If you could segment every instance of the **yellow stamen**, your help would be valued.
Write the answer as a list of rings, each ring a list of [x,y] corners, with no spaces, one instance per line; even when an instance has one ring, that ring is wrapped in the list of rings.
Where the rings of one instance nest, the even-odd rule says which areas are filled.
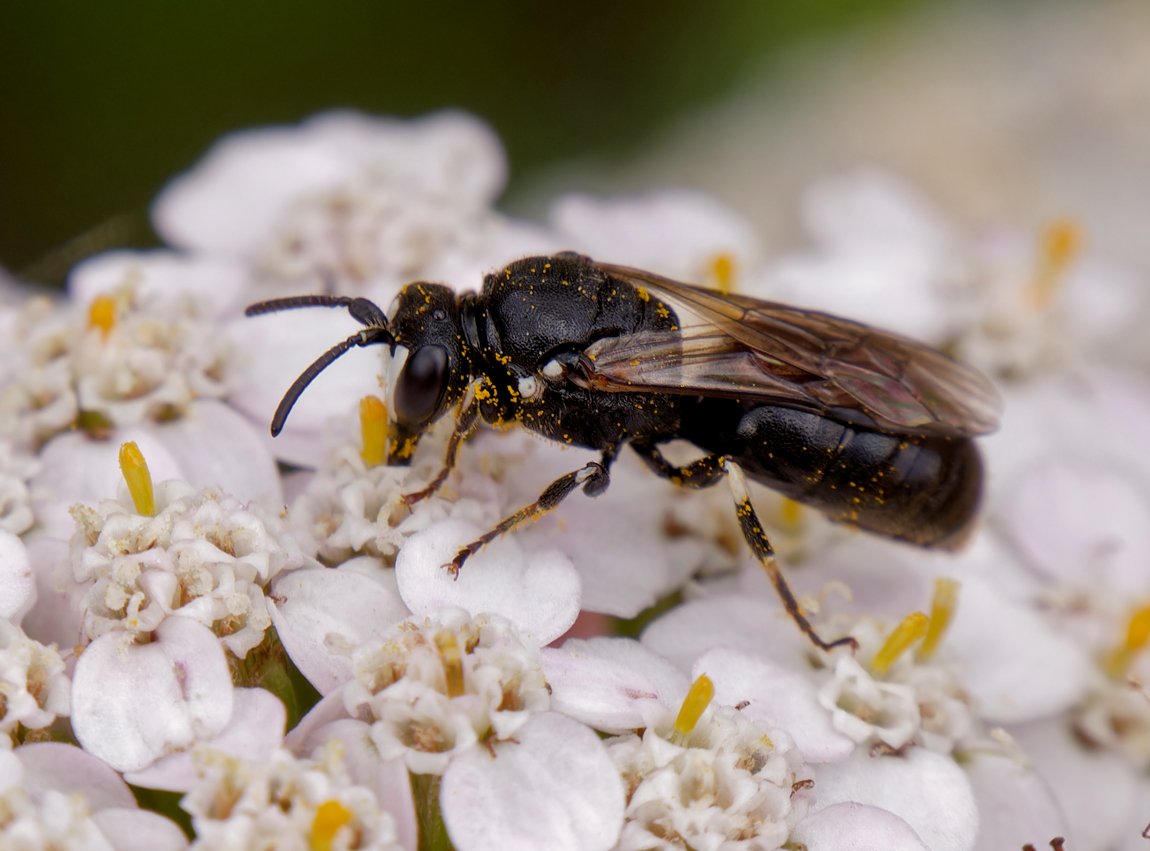
[[[692,684],[682,704],[674,725],[671,740],[680,744],[684,743],[697,724],[702,715],[714,697],[714,684],[707,675],[701,674]]]
[[[361,456],[368,467],[373,467],[383,463],[386,456],[386,450],[388,423],[386,406],[376,396],[365,396],[360,403],[359,410],[362,444]]]
[[[88,323],[90,327],[99,329],[103,339],[106,339],[117,323],[117,305],[115,299],[108,295],[100,295],[95,298],[90,305],[89,310]]]
[[[938,578],[935,582],[928,627],[926,634],[916,652],[916,661],[927,661],[933,657],[953,619],[957,606],[959,583],[955,580],[947,578]]]
[[[1137,654],[1150,643],[1150,603],[1136,610],[1128,621],[1123,643],[1110,652],[1104,662],[1104,669],[1109,676],[1116,679],[1123,677]]]
[[[711,259],[709,271],[710,276],[717,290],[723,295],[729,295],[733,292],[735,277],[735,260],[728,252],[721,252]]]
[[[783,496],[781,507],[781,524],[785,530],[796,533],[801,529],[803,516],[801,503]]]
[[[904,618],[900,624],[892,631],[872,661],[870,667],[873,672],[880,675],[885,674],[899,657],[927,633],[929,618],[923,612],[914,612]]]
[[[338,831],[352,820],[354,814],[338,801],[328,800],[318,806],[314,817],[309,839],[309,844],[312,851],[330,851],[334,846],[334,841]]]
[[[1047,226],[1041,236],[1035,273],[1028,292],[1030,303],[1037,309],[1047,308],[1053,300],[1070,266],[1080,254],[1083,241],[1082,230],[1078,223],[1070,219],[1056,219]]]
[[[152,479],[145,459],[135,442],[127,442],[121,445],[119,453],[119,464],[138,514],[146,516],[155,516],[155,504]]]
[[[434,640],[442,662],[444,671],[446,694],[453,698],[464,694],[464,672],[462,659],[463,655],[456,635],[452,630],[443,629],[436,634]]]

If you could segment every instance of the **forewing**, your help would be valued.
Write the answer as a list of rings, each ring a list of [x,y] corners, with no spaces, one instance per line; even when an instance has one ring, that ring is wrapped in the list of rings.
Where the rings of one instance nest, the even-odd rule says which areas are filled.
[[[682,326],[676,331],[647,332],[597,341],[587,352],[591,367],[588,382],[605,391],[660,392],[722,396],[788,406],[849,420],[872,421],[877,428],[895,433],[959,436],[983,434],[997,427],[1000,402],[994,386],[977,371],[915,341],[834,316],[740,296],[726,296],[628,267],[598,264],[603,271],[643,289],[673,308]]]

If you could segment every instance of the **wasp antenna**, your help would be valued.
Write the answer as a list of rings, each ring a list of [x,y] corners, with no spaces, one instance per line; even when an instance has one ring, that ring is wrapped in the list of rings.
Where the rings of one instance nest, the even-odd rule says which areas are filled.
[[[315,378],[323,370],[353,347],[375,344],[389,344],[394,340],[385,327],[368,331],[363,331],[353,335],[329,349],[304,370],[288,389],[281,400],[272,419],[270,431],[274,438],[281,432],[294,405],[304,390]]]
[[[355,320],[370,328],[387,329],[387,318],[383,311],[373,302],[366,298],[323,295],[303,295],[269,300],[250,305],[245,310],[245,315],[250,317],[274,312],[311,307],[344,307]]]
[[[286,310],[310,307],[349,307],[353,301],[362,300],[348,297],[325,295],[301,295],[268,300],[252,304],[245,309],[245,316],[253,316]]]

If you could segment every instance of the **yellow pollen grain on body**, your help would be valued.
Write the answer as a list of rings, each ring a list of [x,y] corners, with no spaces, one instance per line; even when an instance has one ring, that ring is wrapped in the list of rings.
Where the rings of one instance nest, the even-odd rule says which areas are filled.
[[[1108,676],[1117,679],[1123,677],[1137,654],[1150,643],[1150,603],[1134,611],[1128,620],[1123,642],[1109,653],[1102,664]]]
[[[365,464],[369,467],[377,466],[383,463],[386,456],[388,422],[386,405],[375,396],[365,396],[360,400],[359,413],[362,446],[360,454]]]
[[[706,674],[701,674],[692,684],[682,704],[673,726],[672,741],[681,744],[685,743],[686,739],[695,727],[714,697],[714,684]]]
[[[444,672],[446,693],[448,697],[457,697],[463,695],[465,687],[464,683],[463,654],[456,635],[453,631],[444,629],[435,634],[434,641],[442,663]]]
[[[910,647],[923,638],[929,627],[929,617],[921,612],[913,612],[902,620],[888,636],[883,645],[875,655],[870,665],[872,672],[881,675],[887,673],[892,666]]]
[[[118,311],[116,301],[111,295],[101,295],[94,298],[89,307],[88,318],[88,326],[100,330],[102,338],[106,340],[116,324]]]
[[[309,845],[312,851],[330,851],[335,847],[334,841],[339,830],[352,821],[353,815],[341,802],[333,800],[329,800],[322,803],[317,807],[309,837]]]
[[[726,296],[733,293],[736,269],[734,257],[729,252],[721,252],[712,258],[709,264],[709,270],[710,277],[719,293]]]
[[[129,441],[121,445],[119,452],[119,464],[137,513],[144,516],[155,516],[155,504],[153,484],[147,464],[136,443]]]
[[[1081,226],[1073,219],[1061,218],[1050,222],[1041,234],[1035,271],[1027,295],[1032,306],[1037,309],[1047,308],[1053,300],[1064,280],[1067,271],[1080,254],[1084,240]]]
[[[939,578],[935,581],[928,627],[925,635],[915,654],[916,661],[929,661],[935,654],[954,617],[957,608],[959,584],[956,580],[948,578]]]

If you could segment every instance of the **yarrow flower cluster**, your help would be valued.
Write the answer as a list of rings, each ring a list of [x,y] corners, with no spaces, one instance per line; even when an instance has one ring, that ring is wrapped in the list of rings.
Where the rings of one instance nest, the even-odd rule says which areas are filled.
[[[1049,844],[1101,851],[1134,847],[1149,815],[1150,715],[1150,464],[1137,448],[1150,423],[1150,384],[1113,327],[1142,328],[1148,315],[1134,275],[1091,255],[1085,227],[1061,217],[1037,233],[967,233],[899,177],[869,169],[816,182],[798,203],[807,243],[769,253],[748,221],[705,194],[676,190],[623,198],[559,196],[540,222],[514,219],[495,208],[507,171],[497,138],[476,118],[452,112],[409,121],[337,113],[226,138],[161,193],[152,215],[170,250],[113,253],[82,262],[56,303],[13,289],[0,310],[0,843],[3,847],[608,849],[1000,849]],[[961,554],[937,554],[858,534],[776,494],[750,494],[805,615],[823,638],[852,637],[852,644],[819,651],[783,611],[725,487],[683,490],[625,450],[613,464],[607,493],[547,512],[561,484],[587,485],[590,457],[508,430],[429,425],[412,454],[395,444],[395,375],[403,355],[355,346],[311,380],[275,441],[265,432],[286,388],[331,346],[363,329],[342,310],[242,316],[245,304],[309,292],[368,298],[385,308],[410,281],[444,282],[461,293],[513,259],[569,250],[704,286],[730,297],[786,301],[891,328],[968,359],[999,382],[1007,411],[1001,432],[980,442],[989,471],[984,521]],[[445,567],[503,520],[505,527],[452,571]],[[141,810],[127,785],[170,792]],[[697,459],[693,447],[666,446],[674,465]]]

